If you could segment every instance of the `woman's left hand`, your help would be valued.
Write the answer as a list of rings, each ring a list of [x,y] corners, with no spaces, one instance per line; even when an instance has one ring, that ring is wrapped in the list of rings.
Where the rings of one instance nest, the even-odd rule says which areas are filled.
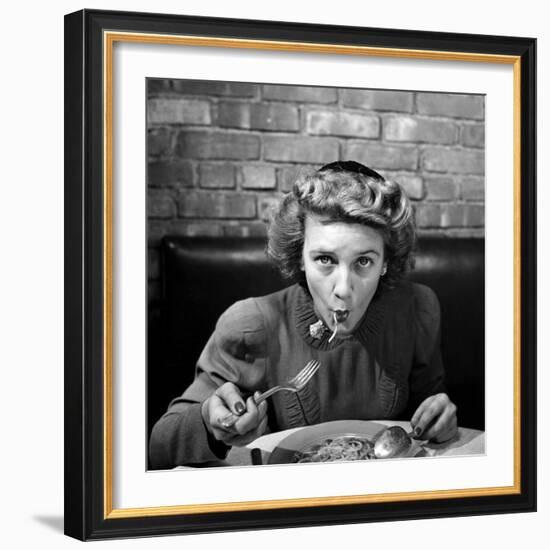
[[[415,438],[430,440],[437,442],[444,442],[450,440],[457,432],[457,418],[456,414],[457,408],[455,404],[451,402],[447,394],[443,393],[439,393],[426,398],[420,405],[415,412],[411,420],[411,424]]]

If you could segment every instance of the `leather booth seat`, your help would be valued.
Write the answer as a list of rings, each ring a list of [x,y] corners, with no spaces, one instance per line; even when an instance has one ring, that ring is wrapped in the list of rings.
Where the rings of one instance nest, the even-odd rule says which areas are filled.
[[[283,288],[286,284],[264,254],[265,239],[186,237],[164,237],[161,249],[161,276],[162,296],[158,315],[150,315],[148,351],[149,427],[162,415],[171,399],[179,395],[193,379],[195,364],[221,313],[234,302],[247,297],[264,295]],[[440,300],[442,317],[441,345],[449,394],[458,407],[458,421],[461,426],[484,429],[484,241],[479,239],[429,237],[419,239],[415,270],[410,275],[411,280],[427,285],[434,290]]]

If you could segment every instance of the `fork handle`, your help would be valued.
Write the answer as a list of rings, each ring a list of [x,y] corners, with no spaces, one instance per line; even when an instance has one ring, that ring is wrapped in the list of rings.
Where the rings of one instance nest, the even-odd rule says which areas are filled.
[[[254,398],[256,405],[259,405],[260,403],[279,391],[283,389],[281,386],[275,386],[271,388],[262,393],[256,398]]]
[[[257,398],[253,397],[255,404],[258,405],[272,395],[283,389],[281,386],[275,386],[260,394]],[[219,421],[223,427],[228,428],[234,425],[238,419],[239,416],[231,412],[223,417],[219,419]]]

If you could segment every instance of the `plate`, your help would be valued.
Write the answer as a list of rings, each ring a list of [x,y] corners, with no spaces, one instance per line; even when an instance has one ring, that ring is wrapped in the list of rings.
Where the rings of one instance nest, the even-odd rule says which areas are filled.
[[[343,420],[323,423],[303,428],[285,437],[273,450],[268,460],[268,464],[286,464],[295,462],[295,456],[297,452],[301,452],[313,445],[319,444],[326,439],[340,437],[359,437],[366,438],[372,441],[376,439],[379,433],[389,427],[388,425],[372,421]],[[422,448],[415,440],[408,456],[418,456]]]

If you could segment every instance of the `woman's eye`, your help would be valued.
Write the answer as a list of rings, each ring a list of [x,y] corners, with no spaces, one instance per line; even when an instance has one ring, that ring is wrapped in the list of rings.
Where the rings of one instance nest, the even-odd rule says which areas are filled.
[[[317,260],[320,264],[325,265],[332,263],[332,259],[330,256],[324,255],[322,255],[317,257]]]
[[[361,257],[357,259],[358,263],[361,267],[366,267],[370,265],[371,265],[372,262],[370,258],[366,257]]]

